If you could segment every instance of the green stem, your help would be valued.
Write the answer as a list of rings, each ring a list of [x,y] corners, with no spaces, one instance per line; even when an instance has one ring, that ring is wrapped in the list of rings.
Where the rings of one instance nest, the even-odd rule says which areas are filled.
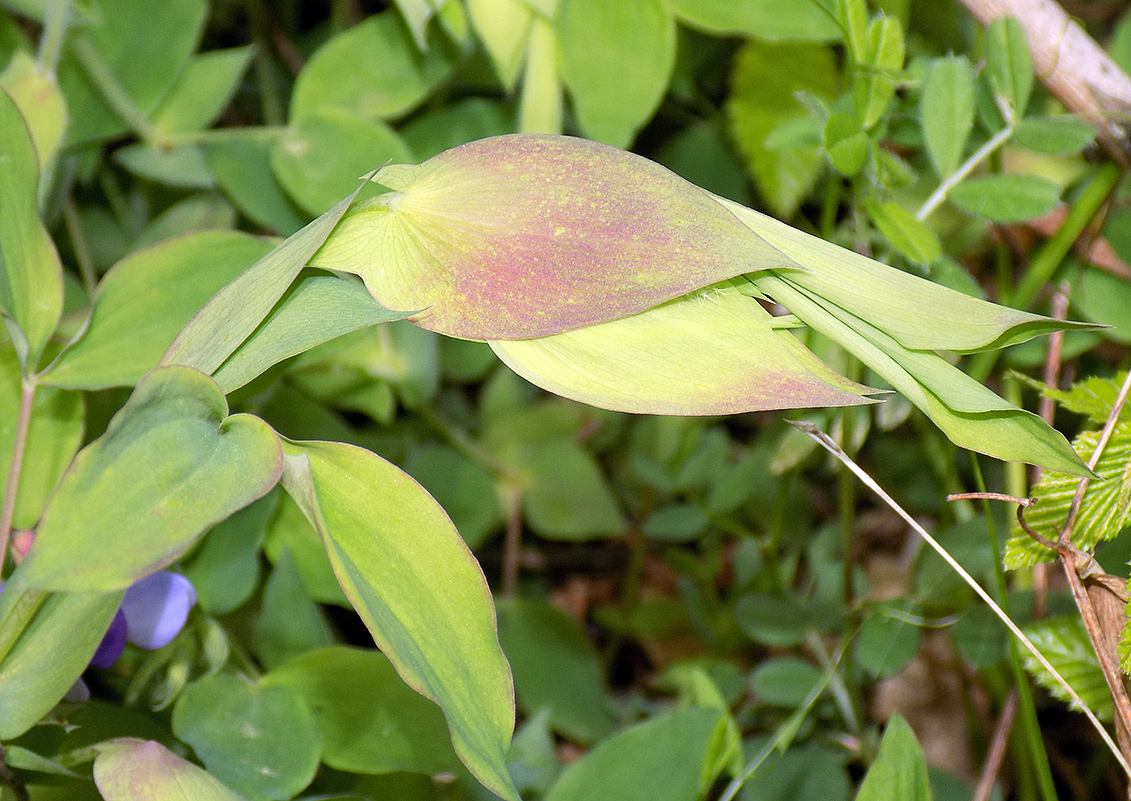
[[[1032,768],[1042,798],[1046,801],[1058,801],[1047,753],[1041,733],[1031,688],[1022,663],[1022,658],[1016,639],[1011,637],[1009,641],[1010,647],[1010,666],[1015,687],[1018,691],[1018,717],[1021,727],[1021,735],[1028,750],[1028,763]],[[1006,615],[1011,615],[1009,603],[1007,582],[1004,569],[1000,545],[988,499],[983,502],[987,528],[994,555],[994,585],[999,605]],[[976,485],[980,492],[986,492],[986,487],[978,458],[972,453],[971,458]]]
[[[35,381],[23,377],[20,402],[13,442],[11,459],[5,492],[0,510],[0,577],[2,575],[14,518],[18,491],[28,436],[36,388]]]
[[[1073,245],[1094,218],[1116,187],[1122,175],[1121,167],[1113,163],[1107,163],[1099,169],[1090,183],[1080,194],[1061,226],[1031,262],[1029,269],[1012,295],[1010,305],[1016,309],[1027,310],[1032,306],[1042,288],[1052,280]],[[972,361],[968,372],[977,381],[984,382],[991,372],[1000,354],[998,349],[978,354]]]
[[[967,177],[984,161],[1012,138],[1014,131],[1014,127],[1011,123],[997,133],[972,155],[952,174],[943,181],[916,213],[917,218],[923,221],[944,202],[953,188]]]
[[[71,45],[74,53],[99,92],[114,111],[126,122],[128,126],[146,142],[152,145],[166,147],[167,143],[148,118],[133,102],[89,37],[84,32],[77,32],[72,38]]]
[[[72,196],[68,193],[63,202],[62,211],[63,220],[79,269],[83,284],[92,303],[98,280],[94,262],[76,204]]]
[[[55,74],[70,17],[70,0],[49,0],[46,7],[43,31],[40,40],[40,46],[38,56],[38,69],[41,75],[54,79]]]

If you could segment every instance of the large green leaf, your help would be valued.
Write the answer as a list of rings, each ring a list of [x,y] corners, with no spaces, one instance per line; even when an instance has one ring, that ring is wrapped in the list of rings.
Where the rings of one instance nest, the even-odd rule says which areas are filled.
[[[491,342],[492,349],[508,366],[533,383],[562,396],[603,408],[634,413],[700,415],[734,414],[758,410],[867,404],[869,388],[850,382],[826,367],[787,331],[774,327],[774,318],[755,301],[732,289],[712,290],[682,298],[626,318],[542,338]]]
[[[94,780],[105,801],[136,801],[143,798],[149,801],[244,801],[243,797],[228,788],[203,770],[173,753],[157,742],[125,738],[97,745],[98,756],[94,764]]]
[[[631,727],[606,740],[568,768],[546,796],[546,801],[589,801],[596,798],[616,799],[620,801],[688,801],[699,798],[716,776],[708,768],[711,743],[724,719],[716,709],[698,708],[656,718]]]
[[[65,95],[70,118],[66,143],[73,144],[115,135],[126,130],[126,124],[105,100],[105,89],[99,86],[99,81],[112,81],[142,115],[153,112],[177,81],[198,45],[208,11],[207,0],[184,0],[180,2],[155,4],[147,0],[99,0],[96,13],[88,24],[72,30],[59,66],[59,80]],[[106,72],[104,76],[93,76],[87,50],[92,50]]]
[[[41,386],[36,389],[12,524],[17,528],[31,528],[36,524],[48,499],[80,445],[83,437],[84,405],[80,394]],[[16,355],[10,347],[0,347],[0,465],[10,466],[21,395],[21,377]],[[7,471],[0,468],[0,498],[4,493],[8,479]]]
[[[115,416],[104,435],[79,453],[63,478],[41,520],[31,553],[22,566],[28,587],[73,592],[102,592],[120,589],[174,561],[205,530],[267,492],[278,480],[283,466],[279,438],[261,419],[245,414],[228,416],[223,394],[211,379],[190,368],[169,367],[153,370],[138,385],[129,401]]]
[[[481,140],[447,151],[418,166],[393,165],[380,171],[374,180],[395,190],[365,203],[346,217],[311,263],[317,266],[360,274],[376,299],[389,309],[425,311],[416,316],[417,325],[462,338],[509,339],[543,336],[633,314],[716,281],[768,267],[789,267],[793,263],[711,201],[710,196],[651,161],[607,146],[575,138],[517,135]]]
[[[952,189],[949,197],[954,204],[973,215],[981,216],[999,223],[1021,222],[1039,217],[1053,210],[1059,202],[1062,190],[1058,184],[1047,178],[1030,174],[1008,173],[981,176],[967,179]]]
[[[410,686],[439,704],[447,716],[455,751],[478,779],[499,795],[517,801],[518,795],[506,770],[506,751],[514,726],[513,688],[510,673],[497,640],[491,595],[477,563],[442,509],[414,480],[370,451],[339,443],[306,442],[286,445],[284,485],[322,535],[339,581],[380,647]]]
[[[403,771],[433,774],[452,770],[457,763],[443,715],[440,709],[407,686],[398,675],[387,657],[374,650],[331,646],[307,652],[268,673],[260,682],[261,686],[287,688],[297,695],[311,711],[322,745],[322,762],[336,770],[369,774],[377,774]]]
[[[189,744],[213,776],[251,799],[292,798],[312,781],[319,765],[321,748],[311,712],[301,698],[287,687],[258,685],[222,673],[203,678],[189,685],[181,695],[173,711],[172,728],[177,738]]]
[[[295,283],[254,333],[215,371],[214,378],[225,392],[230,392],[250,381],[272,365],[342,335],[371,325],[402,319],[408,314],[401,312],[392,312],[379,305],[356,281],[325,275],[308,274]]]
[[[676,41],[675,23],[667,4],[661,0],[562,0],[556,17],[561,50],[561,75],[571,94],[581,129],[591,138],[619,147],[629,147],[639,130],[654,113],[667,87],[675,63]]]
[[[97,389],[119,385],[134,385],[155,366],[181,329],[209,299],[271,250],[268,242],[240,232],[212,231],[184,235],[136,252],[119,262],[100,282],[86,332],[63,355],[44,378],[47,383],[68,388]]]
[[[407,28],[394,12],[389,11],[373,16],[335,36],[319,49],[301,71],[292,94],[290,112],[293,120],[317,109],[336,108],[374,119],[398,118],[423,101],[452,71],[453,63],[441,47],[433,47],[423,54],[419,53]]]
[[[248,46],[207,52],[192,57],[174,85],[154,113],[152,121],[155,128],[163,133],[193,132],[210,125],[228,104],[252,55],[252,48]]]
[[[584,631],[572,618],[544,601],[511,598],[499,602],[499,637],[513,670],[518,700],[528,717],[543,709],[549,709],[549,724],[552,729],[581,744],[591,744],[609,734],[613,722],[604,688],[601,667]]]
[[[17,639],[12,649],[0,662],[0,741],[15,738],[30,728],[56,704],[87,667],[120,604],[122,593],[56,593],[48,595]],[[26,586],[18,570],[9,580],[0,596],[0,619],[5,627],[15,625],[15,610],[18,605],[38,603],[42,595],[36,591],[24,591]]]
[[[0,230],[0,316],[9,318],[20,332],[13,336],[21,364],[28,371],[34,371],[43,347],[54,331],[62,311],[63,291],[62,268],[54,246],[39,217],[38,196],[40,165],[31,134],[18,107],[6,91],[0,90]]]

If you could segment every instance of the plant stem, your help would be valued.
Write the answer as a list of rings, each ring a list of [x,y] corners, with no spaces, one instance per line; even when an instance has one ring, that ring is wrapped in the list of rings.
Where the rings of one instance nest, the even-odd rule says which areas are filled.
[[[90,78],[102,96],[118,116],[122,118],[132,130],[146,142],[152,145],[163,146],[167,144],[162,136],[128,95],[102,56],[86,34],[80,32],[72,37],[72,49]]]
[[[44,25],[37,60],[40,74],[54,80],[55,74],[70,17],[70,0],[49,0],[46,7]]]
[[[1116,758],[1126,775],[1131,778],[1131,766],[1104,726],[1071,686],[1001,607],[989,594],[920,523],[905,510],[885,491],[825,433],[808,421],[789,421],[806,432],[847,467],[906,523],[927,542],[991,609],[1017,639],[1057,681],[1069,696],[1080,708]]]
[[[2,574],[14,518],[19,484],[26,448],[36,388],[34,380],[24,377],[22,381],[20,403],[12,447],[12,457],[5,492],[0,510],[0,577]]]
[[[95,265],[80,217],[73,197],[69,192],[63,201],[62,212],[64,226],[70,239],[84,287],[92,303],[98,281]]]
[[[1012,137],[1014,132],[1014,126],[1010,123],[985,143],[937,187],[916,213],[918,220],[923,221],[945,201],[951,190]]]
[[[1058,801],[1047,753],[1042,736],[1030,685],[1025,672],[1017,642],[1011,638],[1009,643],[1011,672],[1018,697],[1018,707],[1022,740],[1027,747],[1031,766],[1044,801]],[[1010,615],[1008,588],[999,540],[988,500],[983,500],[983,509],[994,558],[994,585],[999,603],[1006,615]],[[971,458],[976,485],[981,493],[987,490],[978,458],[972,453]]]

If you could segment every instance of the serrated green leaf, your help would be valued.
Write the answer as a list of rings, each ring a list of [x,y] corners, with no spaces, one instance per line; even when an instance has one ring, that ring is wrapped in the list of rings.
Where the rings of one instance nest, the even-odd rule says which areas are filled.
[[[814,186],[821,167],[821,158],[816,144],[784,150],[772,150],[766,146],[766,138],[784,123],[807,117],[809,112],[797,101],[797,92],[807,92],[829,101],[836,95],[838,79],[835,56],[830,48],[814,44],[790,44],[772,45],[749,41],[738,52],[731,78],[731,91],[725,106],[732,135],[761,194],[777,216],[789,219]]]
[[[441,706],[448,718],[453,745],[466,766],[488,788],[511,801],[519,799],[506,768],[506,752],[514,725],[513,687],[507,663],[498,644],[490,593],[477,564],[443,510],[419,485],[393,465],[366,450],[339,443],[288,443],[283,484],[321,534],[340,583],[380,648],[409,685]]]
[[[696,294],[623,319],[543,338],[490,342],[494,351],[511,369],[537,385],[562,396],[603,408],[635,413],[699,415],[730,414],[758,410],[865,404],[869,389],[840,377],[818,360],[787,331],[774,328],[773,317],[754,300],[730,289]]]
[[[261,420],[248,414],[228,415],[225,399],[211,378],[185,367],[165,367],[150,372],[110,424],[105,434],[78,454],[44,512],[32,550],[21,566],[28,586],[56,591],[103,592],[122,589],[177,559],[206,529],[265,494],[277,483],[282,470],[282,453],[277,435]]]
[[[1079,507],[1072,533],[1072,542],[1078,549],[1091,551],[1099,542],[1115,538],[1131,521],[1131,422],[1120,422],[1116,426],[1094,471],[1098,477],[1091,479]],[[1025,511],[1025,522],[1037,533],[1053,540],[1058,539],[1060,528],[1064,525],[1079,482],[1079,476],[1047,472],[1031,491],[1038,503]],[[1011,569],[1055,559],[1056,554],[1021,531],[1019,525],[1014,522],[1013,535],[1007,543],[1004,558],[1007,567]],[[1090,457],[1098,441],[1100,431],[1087,431],[1073,439],[1073,446],[1083,459]]]
[[[1025,627],[1024,632],[1042,654],[1100,720],[1111,721],[1113,714],[1111,694],[1081,618],[1075,615],[1042,621]],[[1077,708],[1076,702],[1070,698],[1062,686],[1037,659],[1027,652],[1023,652],[1026,671],[1051,694],[1073,708]]]
[[[873,201],[865,201],[866,208],[879,230],[896,249],[910,260],[924,264],[931,264],[942,256],[942,248],[936,233],[912,213],[895,203],[891,202],[878,203]]]
[[[1113,410],[1122,384],[1126,379],[1127,373],[1123,372],[1110,379],[1093,376],[1074,383],[1070,389],[1066,391],[1050,387],[1021,373],[1010,373],[1011,377],[1028,385],[1043,395],[1056,401],[1058,405],[1074,413],[1087,416],[1093,423],[1101,424],[1105,423]],[[1121,411],[1120,420],[1126,421],[1131,420],[1131,408],[1124,407]]]
[[[1014,17],[1004,16],[993,20],[988,27],[986,34],[986,70],[990,83],[996,94],[1004,98],[1014,110],[1016,120],[1023,117],[1027,106],[1033,83],[1033,65],[1024,27],[1020,21]]]
[[[966,143],[972,128],[975,108],[975,81],[973,69],[964,56],[952,56],[936,60],[931,66],[923,85],[920,97],[920,112],[928,154],[937,173],[945,178],[954,172],[962,159]]]
[[[897,798],[903,801],[931,801],[932,796],[925,757],[912,729],[897,712],[888,720],[876,759],[871,765],[860,786],[855,801],[886,801]]]
[[[97,748],[98,755],[94,763],[94,780],[105,801],[135,801],[141,797],[152,801],[244,801],[243,797],[228,788],[203,770],[173,753],[157,742],[123,738],[100,744]]]
[[[561,0],[557,18],[561,57],[560,66],[562,78],[571,95],[580,126],[588,137],[619,147],[628,147],[659,105],[674,69],[676,49],[676,28],[671,12],[663,0],[620,0],[612,4],[605,0]]]
[[[968,213],[1001,223],[1021,222],[1039,217],[1053,210],[1060,201],[1061,187],[1050,179],[1028,174],[996,174],[967,179],[953,188],[948,198],[956,205]]]
[[[714,202],[709,195],[653,162],[605,145],[576,138],[515,134],[478,141],[450,150],[418,166],[391,165],[373,179],[395,190],[368,201],[346,217],[312,261],[314,266],[360,274],[372,294],[388,309],[425,310],[412,320],[424,328],[466,339],[513,339],[543,336],[625,317],[711,283],[742,273],[792,263]]]

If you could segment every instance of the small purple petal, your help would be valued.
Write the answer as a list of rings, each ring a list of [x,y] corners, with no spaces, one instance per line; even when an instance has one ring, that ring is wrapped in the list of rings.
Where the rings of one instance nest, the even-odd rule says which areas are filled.
[[[90,661],[91,665],[101,668],[110,668],[122,654],[127,640],[127,622],[121,608],[116,613],[96,652]]]
[[[78,678],[63,697],[63,700],[72,703],[86,703],[90,698],[91,693],[88,687],[82,678]]]
[[[122,608],[128,627],[128,640],[139,647],[151,650],[160,648],[169,643],[182,629],[189,613],[196,601],[195,589],[187,578],[175,573],[164,571],[149,576],[137,582],[127,590],[123,599]]]

